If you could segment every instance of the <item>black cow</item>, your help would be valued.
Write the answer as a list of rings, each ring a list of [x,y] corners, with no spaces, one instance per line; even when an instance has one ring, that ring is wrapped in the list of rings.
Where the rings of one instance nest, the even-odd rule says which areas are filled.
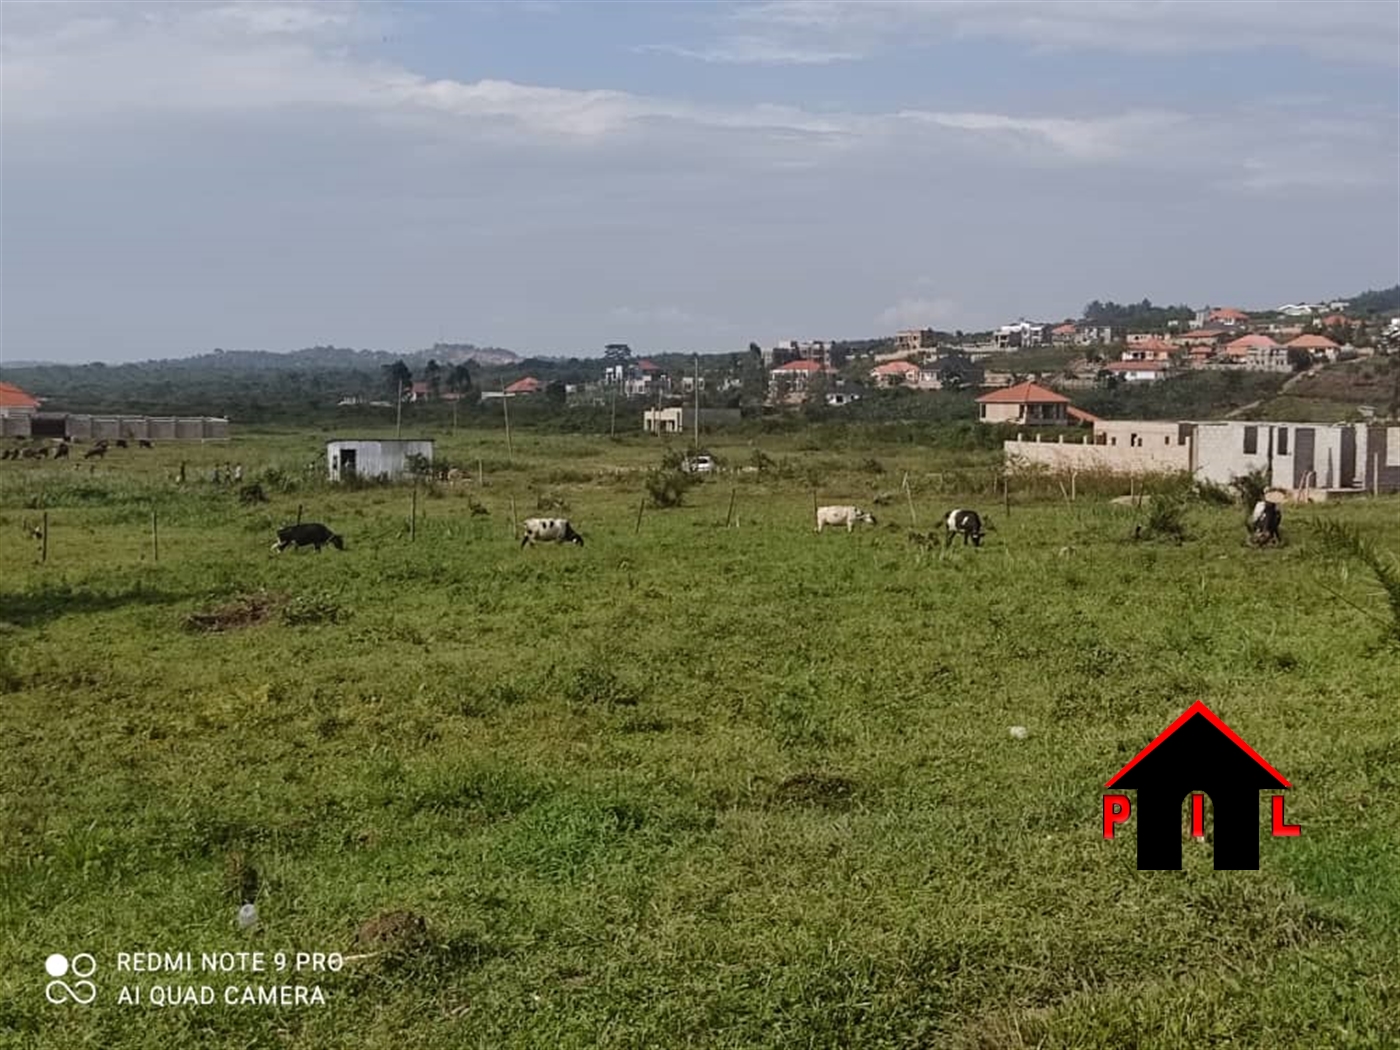
[[[945,519],[945,548],[951,544],[956,536],[961,535],[965,546],[970,541],[974,547],[980,547],[983,537],[983,527],[980,517],[974,510],[956,509],[948,513]]]
[[[54,455],[56,459],[68,458],[70,451],[70,447],[66,442],[58,445],[55,450]]]
[[[116,439],[116,447],[125,449],[129,447],[126,439]]]
[[[84,459],[90,459],[95,457],[100,458],[104,457],[109,448],[104,444],[99,444],[88,450],[84,454]]]
[[[313,546],[318,553],[324,545],[329,544],[339,550],[345,550],[343,539],[322,523],[306,523],[285,526],[277,530],[278,541],[272,547],[273,552],[280,552],[291,546],[301,547]]]
[[[154,447],[152,441],[145,439],[138,439],[138,448],[151,449]]]
[[[1271,501],[1260,499],[1254,506],[1247,523],[1253,541],[1259,544],[1280,542],[1281,510],[1277,504]]]

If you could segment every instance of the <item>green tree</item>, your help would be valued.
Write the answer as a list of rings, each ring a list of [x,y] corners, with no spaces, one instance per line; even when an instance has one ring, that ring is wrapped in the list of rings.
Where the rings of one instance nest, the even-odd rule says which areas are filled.
[[[468,364],[464,362],[454,365],[448,372],[446,381],[449,390],[455,393],[462,394],[469,393],[473,388],[473,383]]]
[[[547,383],[543,393],[547,403],[556,408],[564,408],[567,401],[567,394],[565,386],[562,382],[554,381]]]
[[[427,383],[431,396],[435,398],[440,395],[443,375],[443,367],[434,359],[430,359],[424,367],[424,378]]]
[[[412,373],[408,366],[400,359],[393,364],[384,367],[385,382],[389,390],[397,396],[400,391],[410,389],[412,380]]]

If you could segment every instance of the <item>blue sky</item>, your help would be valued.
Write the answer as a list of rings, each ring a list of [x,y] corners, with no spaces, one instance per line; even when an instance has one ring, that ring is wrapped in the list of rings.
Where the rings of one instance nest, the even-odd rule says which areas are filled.
[[[411,351],[441,339],[499,345],[530,353],[595,354],[615,340],[646,350],[726,350],[784,338],[861,338],[913,325],[974,329],[1022,317],[1060,319],[1094,298],[1261,307],[1400,281],[1400,5],[1389,3],[886,2],[301,4],[6,3],[0,10],[0,114],[3,118],[0,354],[5,360],[140,360],[228,348],[292,349],[317,344]]]

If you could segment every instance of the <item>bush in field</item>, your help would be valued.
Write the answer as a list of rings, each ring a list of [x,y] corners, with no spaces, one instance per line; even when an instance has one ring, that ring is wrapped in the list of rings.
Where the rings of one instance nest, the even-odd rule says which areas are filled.
[[[267,502],[268,498],[260,484],[255,482],[248,485],[241,486],[238,492],[238,499],[241,504],[251,504]]]
[[[647,492],[653,506],[662,509],[679,507],[683,505],[686,492],[698,482],[698,478],[694,475],[683,472],[678,469],[661,469],[648,472],[644,480]]]
[[[1179,543],[1185,540],[1187,536],[1185,517],[1187,505],[1184,494],[1179,491],[1168,491],[1154,494],[1148,504],[1147,519],[1143,527],[1144,534],[1149,538],[1164,539],[1172,539]]]
[[[1230,486],[1238,495],[1241,501],[1247,507],[1252,507],[1255,503],[1264,498],[1264,494],[1269,486],[1269,472],[1263,468],[1259,468],[1246,474],[1234,477],[1230,482]]]
[[[1324,551],[1359,561],[1370,570],[1380,587],[1388,606],[1389,621],[1386,625],[1388,640],[1400,645],[1400,564],[1394,556],[1385,554],[1373,543],[1367,540],[1353,527],[1335,521],[1325,520],[1316,525]],[[1374,616],[1383,623],[1387,622],[1380,617]]]
[[[542,512],[552,512],[564,514],[568,514],[571,509],[570,504],[560,495],[549,492],[542,492],[537,496],[536,509]]]
[[[281,617],[283,623],[290,626],[326,623],[341,623],[349,618],[349,612],[329,595],[323,594],[299,595],[286,603],[282,610]]]
[[[1234,504],[1235,496],[1228,487],[1204,480],[1196,480],[1193,489],[1193,494],[1198,501],[1204,504],[1218,506],[1228,506]]]

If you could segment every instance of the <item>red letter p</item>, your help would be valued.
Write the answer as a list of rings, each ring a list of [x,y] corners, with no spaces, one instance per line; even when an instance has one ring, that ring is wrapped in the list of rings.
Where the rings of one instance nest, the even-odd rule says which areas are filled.
[[[1108,839],[1114,838],[1114,825],[1124,823],[1130,819],[1131,813],[1130,799],[1125,795],[1117,794],[1103,795],[1103,838]]]

